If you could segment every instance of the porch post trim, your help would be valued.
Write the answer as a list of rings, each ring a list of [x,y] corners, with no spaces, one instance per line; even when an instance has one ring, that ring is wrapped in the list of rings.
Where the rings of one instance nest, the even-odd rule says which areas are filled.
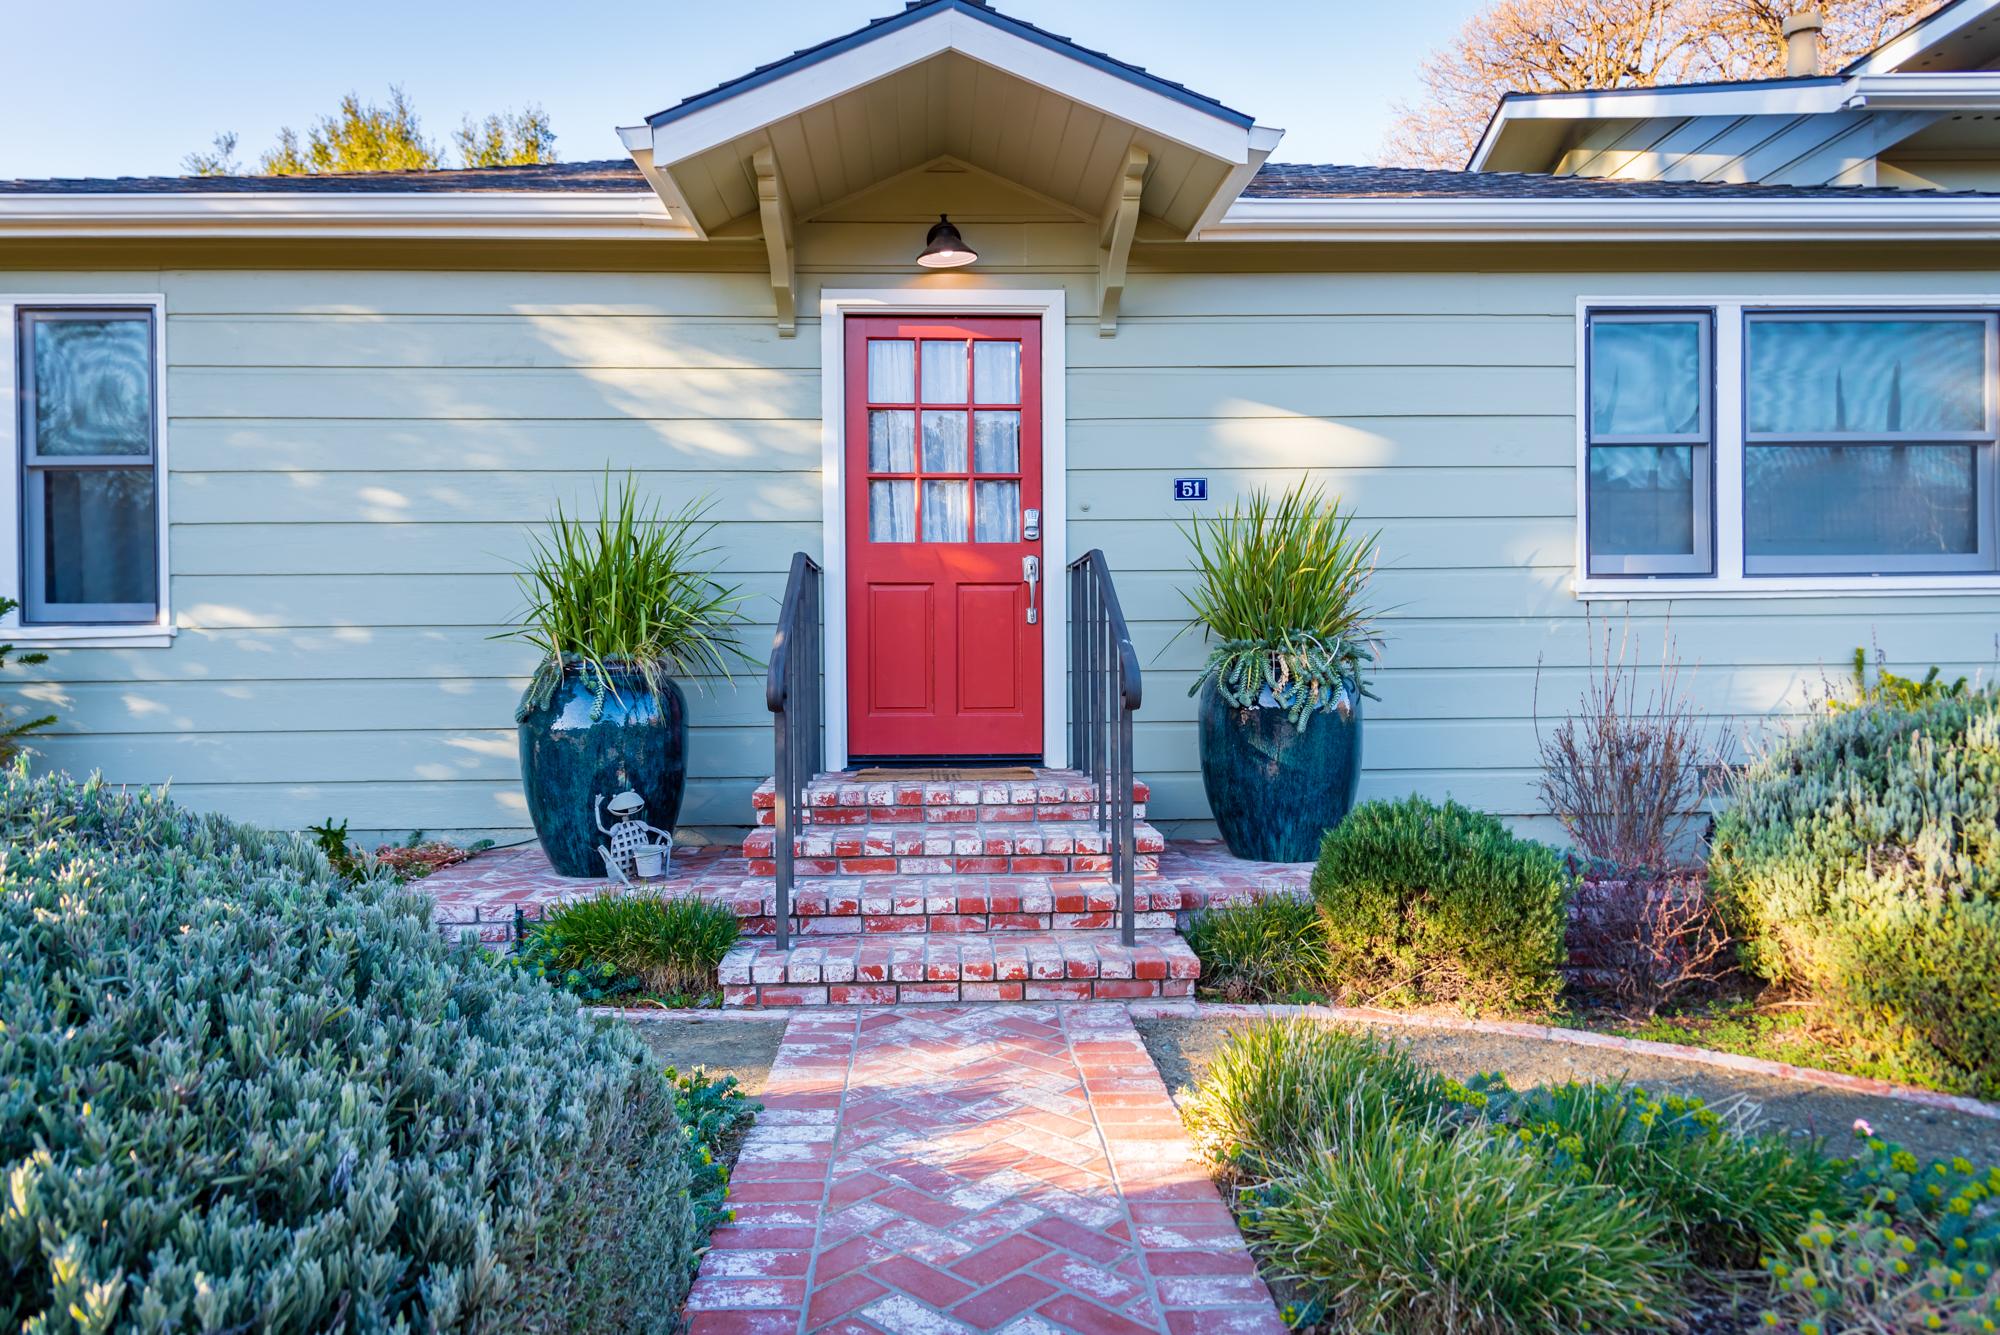
[[[1042,348],[1043,549],[1045,571],[1062,571],[1069,561],[1066,515],[1066,291],[999,288],[919,289],[915,288],[827,289],[821,291],[822,533],[825,630],[825,765],[833,770],[848,764],[846,554],[844,491],[846,382],[844,321],[847,315],[1007,315],[1039,317]],[[1068,765],[1067,637],[1069,628],[1066,580],[1046,576],[1041,585],[1044,622],[1043,651],[1043,763],[1061,768]]]

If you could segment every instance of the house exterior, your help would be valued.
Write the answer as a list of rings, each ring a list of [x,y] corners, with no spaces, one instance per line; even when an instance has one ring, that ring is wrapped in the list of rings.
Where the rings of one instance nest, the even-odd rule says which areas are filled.
[[[1547,833],[1536,796],[1537,726],[1574,702],[1610,627],[1651,663],[1669,627],[1703,709],[1731,731],[1756,731],[1797,710],[1865,644],[1903,665],[1990,670],[2000,627],[2000,198],[1973,167],[1920,171],[1869,129],[1870,170],[1763,171],[1754,152],[1717,175],[1579,157],[1609,130],[1534,139],[1533,170],[1501,170],[1531,118],[1510,103],[1475,172],[1283,165],[1278,129],[971,0],[926,0],[621,129],[625,158],[542,167],[353,177],[40,181],[0,184],[0,375],[6,385],[0,589],[20,591],[4,637],[51,658],[9,676],[10,695],[62,719],[39,743],[45,763],[173,788],[181,800],[280,828],[344,818],[358,831],[525,835],[512,715],[535,653],[496,636],[520,605],[510,572],[552,506],[591,502],[608,470],[631,470],[667,506],[708,497],[723,571],[753,596],[747,647],[762,655],[795,550],[825,566],[825,758],[1002,756],[1067,762],[1067,562],[1103,550],[1146,674],[1134,745],[1156,825],[1196,834],[1207,824],[1188,689],[1205,649],[1181,629],[1187,520],[1309,471],[1381,533],[1385,650],[1366,724],[1364,796],[1449,795]],[[696,690],[687,827],[741,828],[774,756],[762,675],[755,671]],[[1970,99],[1985,74],[1931,68],[1890,42],[1888,64],[1785,89],[1838,119],[1898,80]],[[1683,113],[1672,100],[1767,95],[1719,88],[1602,114],[1604,125],[1756,117],[1730,104]],[[935,271],[915,259],[946,214],[978,261]],[[2000,149],[1945,107],[1904,145],[1949,124],[1984,156]],[[1997,5],[1959,0],[1939,15],[1956,32]]]

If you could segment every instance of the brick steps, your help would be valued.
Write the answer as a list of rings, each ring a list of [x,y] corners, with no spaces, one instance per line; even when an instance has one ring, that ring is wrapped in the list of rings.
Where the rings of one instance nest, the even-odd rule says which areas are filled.
[[[718,972],[726,1006],[745,1007],[893,1004],[918,1001],[1090,1001],[1191,995],[1200,964],[1184,940],[1171,931],[1141,931],[1136,946],[1122,946],[1115,932],[933,934],[918,938],[863,936],[799,943],[783,953],[767,940],[742,941],[723,959]]]
[[[801,803],[800,826],[846,826],[876,824],[985,824],[1036,821],[1076,822],[1096,819],[1097,786],[1077,770],[1039,770],[1035,779],[943,782],[900,781],[859,781],[849,772],[822,773],[808,784]],[[768,780],[754,792],[752,802],[758,825],[774,825],[775,787]],[[1134,780],[1133,791],[1139,817],[1150,792],[1145,782]]]
[[[803,876],[949,876],[1023,874],[1109,873],[1111,838],[1093,821],[980,822],[974,823],[916,824],[883,821],[851,826],[809,827],[794,836],[795,874]],[[775,874],[776,830],[762,826],[748,834],[742,848],[752,874]],[[1155,828],[1141,821],[1134,824],[1135,871],[1140,874],[1156,872],[1165,840]]]
[[[987,877],[811,878],[797,881],[790,905],[793,931],[808,935],[911,934],[927,932],[1047,931],[1098,930],[1116,926],[1118,888],[1102,877],[1056,877],[1008,875]],[[1178,886],[1154,875],[1135,878],[1134,895],[1139,928],[1173,928],[1182,897]],[[750,935],[770,935],[775,932],[775,888],[751,884],[717,900],[735,911]]]

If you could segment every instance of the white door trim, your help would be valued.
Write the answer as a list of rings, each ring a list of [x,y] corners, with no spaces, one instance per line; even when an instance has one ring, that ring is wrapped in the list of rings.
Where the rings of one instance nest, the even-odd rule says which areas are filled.
[[[822,455],[824,607],[824,705],[826,766],[845,769],[848,760],[847,693],[846,544],[844,490],[846,400],[845,319],[848,315],[1010,315],[1039,317],[1041,324],[1042,361],[1043,535],[1044,568],[1041,595],[1043,624],[1044,762],[1055,767],[1068,765],[1067,614],[1066,452],[1066,324],[1064,291],[995,288],[913,289],[828,289],[821,293]]]

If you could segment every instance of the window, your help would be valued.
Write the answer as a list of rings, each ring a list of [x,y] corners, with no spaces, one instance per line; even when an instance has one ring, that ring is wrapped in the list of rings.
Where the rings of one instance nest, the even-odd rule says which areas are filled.
[[[885,543],[1019,542],[1020,536],[1021,343],[1013,339],[876,339],[868,341],[869,539]]]
[[[1994,563],[1992,475],[1995,438],[1991,393],[1995,359],[1992,315],[1846,314],[1753,314],[1746,327],[1744,567],[1749,574],[1993,571]]]
[[[1580,593],[1598,594],[1747,593],[1800,589],[2000,587],[1999,461],[2000,301],[1923,308],[1870,301],[1820,305],[1720,300],[1682,308],[1586,302],[1582,314]]]
[[[99,635],[126,641],[132,631],[159,633],[164,622],[158,302],[82,301],[0,300],[6,320],[6,375],[11,377],[9,496],[19,535],[7,553],[7,584],[18,591],[17,630],[27,639]]]
[[[1588,568],[1592,574],[1708,573],[1713,567],[1709,517],[1712,431],[1710,316],[1705,311],[1598,314],[1589,320],[1588,489]]]

